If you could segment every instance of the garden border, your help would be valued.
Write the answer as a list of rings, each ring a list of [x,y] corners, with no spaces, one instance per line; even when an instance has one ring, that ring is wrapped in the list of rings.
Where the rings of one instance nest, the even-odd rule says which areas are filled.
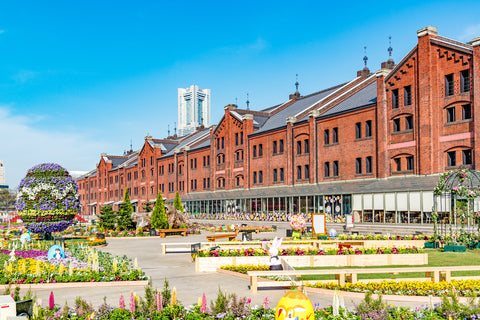
[[[420,303],[428,304],[430,301],[430,297],[428,296],[399,295],[381,295],[383,300],[394,300],[402,302],[411,302],[413,298]],[[304,287],[306,292],[322,294],[323,295],[334,296],[337,290],[324,289],[322,288]],[[347,291],[339,290],[339,291],[344,298],[351,298],[364,299],[365,293]],[[223,269],[217,268],[217,272],[228,275],[234,276],[245,280],[249,279],[248,275],[244,275],[240,273]],[[439,303],[442,301],[442,297],[432,296],[432,303]],[[466,297],[457,297],[461,303],[466,303],[469,299]],[[372,297],[374,298],[378,298],[378,294],[373,294]]]
[[[9,286],[14,287],[18,287],[21,289],[30,289],[34,290],[49,289],[74,288],[98,287],[102,287],[125,286],[144,286],[148,284],[148,280],[140,280],[136,281],[115,281],[93,282],[67,282],[45,283],[21,284],[12,284],[0,285],[0,290],[5,290]]]

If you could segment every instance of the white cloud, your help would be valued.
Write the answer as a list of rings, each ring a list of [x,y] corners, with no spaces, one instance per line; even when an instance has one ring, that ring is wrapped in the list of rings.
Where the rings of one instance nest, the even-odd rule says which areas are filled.
[[[6,173],[6,183],[12,188],[17,187],[20,181],[25,175],[28,169],[37,164],[47,162],[54,162],[60,164],[68,170],[90,170],[94,168],[97,161],[102,150],[107,150],[107,144],[99,139],[82,132],[64,132],[54,128],[50,130],[39,129],[35,127],[36,123],[29,118],[24,116],[16,116],[11,113],[9,108],[5,106],[0,106],[0,159],[4,160],[4,164]]]
[[[476,37],[480,36],[480,24],[475,24],[477,25],[472,25],[468,26],[464,29],[462,34],[458,38],[462,41],[470,41]]]
[[[12,79],[18,83],[23,83],[33,79],[39,75],[39,72],[34,71],[30,70],[20,70],[20,71],[13,75],[12,78]]]

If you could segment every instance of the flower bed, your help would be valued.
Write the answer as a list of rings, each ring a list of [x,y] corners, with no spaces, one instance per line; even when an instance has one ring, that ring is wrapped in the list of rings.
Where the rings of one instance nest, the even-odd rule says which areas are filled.
[[[311,287],[335,290],[336,289],[353,292],[373,292],[379,294],[418,296],[427,296],[431,295],[436,296],[443,296],[456,293],[461,296],[471,297],[480,295],[480,280],[451,280],[450,282],[442,281],[437,283],[430,281],[388,281],[363,283],[359,282],[354,284],[350,283],[341,286],[334,282],[326,283],[317,283],[313,284],[307,283],[306,286]]]
[[[1,243],[0,260],[3,267],[0,271],[0,284],[19,284],[42,283],[71,282],[90,282],[123,281],[142,280],[146,279],[145,274],[129,259],[125,257],[113,257],[108,253],[102,252],[81,244],[70,244],[66,253],[66,258],[48,260],[47,255],[47,246],[43,243],[38,245],[34,244],[22,245],[22,250],[14,250],[14,257],[9,256],[14,249],[14,244],[5,241]],[[44,250],[39,250],[35,247],[43,247]]]
[[[42,306],[38,300],[33,303],[33,313],[31,318],[38,320],[65,319],[90,320],[94,319],[99,320],[107,319],[116,320],[153,319],[151,320],[168,319],[211,320],[219,319],[230,320],[240,319],[249,320],[270,320],[275,318],[275,307],[278,301],[272,301],[267,295],[259,306],[253,304],[250,298],[244,297],[239,297],[235,294],[230,294],[219,288],[216,297],[212,296],[209,302],[205,294],[199,297],[198,303],[188,306],[181,305],[175,289],[171,291],[166,280],[167,285],[160,291],[147,284],[143,297],[133,292],[127,297],[120,296],[118,305],[108,305],[106,300],[96,308],[86,300],[78,297],[73,305],[60,305],[55,303],[55,295],[51,293],[46,306]],[[442,303],[431,303],[427,306],[418,306],[413,309],[389,305],[380,298],[374,298],[371,293],[365,295],[364,300],[357,304],[350,310],[345,309],[344,298],[336,292],[331,305],[324,307],[312,300],[314,315],[310,320],[344,320],[377,319],[387,320],[400,319],[406,320],[429,319],[433,320],[480,319],[478,304],[474,302],[460,303],[454,294],[449,298],[444,298]],[[5,294],[11,294],[16,301],[31,299],[31,292],[22,298],[16,290]]]
[[[209,226],[203,227],[204,230],[212,232],[235,232],[235,225],[230,225],[232,226]],[[252,227],[252,231],[254,228],[258,228],[259,232],[272,232],[276,230],[274,228],[268,227],[263,226],[261,227]]]
[[[239,273],[243,274],[247,274],[248,271],[265,271],[270,270],[269,266],[264,264],[260,265],[246,264],[248,265],[229,265],[221,266],[221,269]]]
[[[311,247],[307,248],[288,248],[279,250],[279,256],[291,256],[334,255],[351,255],[374,254],[403,254],[422,253],[424,250],[416,247],[389,247],[367,248],[345,248],[341,249],[335,248],[319,249]],[[211,250],[209,249],[199,250],[198,257],[224,257],[247,256],[268,256],[269,254],[267,250],[260,248],[249,248],[245,249],[235,249]],[[197,256],[193,255],[194,260]]]
[[[328,254],[324,251],[312,248],[306,251],[302,249],[291,249],[278,254],[284,260],[292,267],[323,267],[332,266],[336,267],[357,266],[374,266],[397,265],[420,265],[428,263],[428,254],[422,253],[424,249],[412,248],[379,248],[373,252],[368,248],[363,251],[356,249],[347,249],[343,250],[335,249],[329,249]],[[233,250],[201,250],[198,256],[194,256],[197,272],[212,272],[224,265],[265,264],[269,264],[270,258],[266,250],[257,248]]]
[[[371,235],[373,234],[361,235],[342,234],[338,235],[338,240],[429,240],[433,238],[433,236],[431,235]]]

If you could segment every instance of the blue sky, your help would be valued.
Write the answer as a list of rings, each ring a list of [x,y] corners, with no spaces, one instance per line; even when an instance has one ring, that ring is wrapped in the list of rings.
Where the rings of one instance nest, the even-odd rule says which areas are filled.
[[[294,90],[295,74],[299,74],[300,94],[308,94],[352,79],[363,66],[364,46],[367,46],[368,64],[371,71],[379,69],[381,62],[387,59],[388,35],[392,36],[393,58],[397,62],[417,43],[416,30],[429,25],[437,26],[440,35],[462,41],[469,41],[480,34],[480,2],[426,1],[369,2],[281,1],[84,1],[0,1],[0,158],[5,161],[7,184],[15,188],[30,166],[43,162],[56,162],[71,170],[93,170],[102,153],[122,154],[132,142],[134,149],[141,148],[145,134],[162,139],[177,120],[177,88],[196,84],[212,91],[212,123],[216,123],[223,114],[223,107],[237,99],[239,107],[245,107],[246,94],[250,93],[251,109],[262,109],[285,101]]]

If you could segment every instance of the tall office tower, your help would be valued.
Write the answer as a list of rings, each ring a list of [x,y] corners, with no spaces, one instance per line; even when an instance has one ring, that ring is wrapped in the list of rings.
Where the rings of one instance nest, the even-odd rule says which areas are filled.
[[[178,127],[179,135],[182,136],[195,132],[196,128],[202,125],[206,127],[210,126],[210,89],[199,89],[198,85],[193,85],[188,88],[178,88]]]
[[[5,183],[5,168],[3,164],[3,160],[0,160],[0,188],[8,188]]]

